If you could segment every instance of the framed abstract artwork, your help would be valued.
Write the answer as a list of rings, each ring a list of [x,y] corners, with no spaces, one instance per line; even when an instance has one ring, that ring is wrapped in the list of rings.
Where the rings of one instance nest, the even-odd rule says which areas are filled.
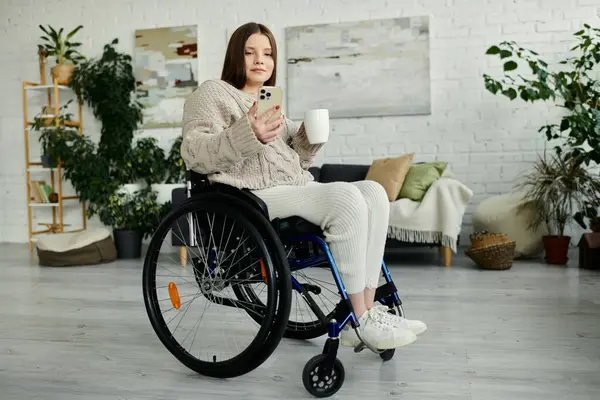
[[[143,105],[144,129],[178,127],[182,126],[182,116],[185,99],[198,86],[197,69],[197,26],[182,26],[140,30],[136,30],[135,35],[134,68],[134,75],[136,79],[136,89],[138,101]]]
[[[290,118],[299,119],[308,109],[327,108],[332,118],[431,114],[431,104],[429,42],[429,17],[425,16],[408,17],[290,27],[286,28],[287,92],[287,113]]]

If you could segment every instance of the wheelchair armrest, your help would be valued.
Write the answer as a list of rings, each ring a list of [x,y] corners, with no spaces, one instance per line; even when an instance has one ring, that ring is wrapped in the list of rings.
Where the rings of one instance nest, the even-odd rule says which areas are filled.
[[[215,190],[222,193],[228,194],[234,197],[238,198],[247,202],[252,206],[257,208],[268,220],[270,220],[267,206],[262,199],[257,196],[248,189],[240,189],[232,186],[216,183],[211,184],[211,186],[214,186]]]
[[[210,183],[207,176],[188,169],[186,172],[186,177],[190,191],[192,196],[208,191],[216,191],[228,194],[246,201],[251,205],[255,207],[268,219],[269,219],[268,209],[264,201],[247,189],[241,189],[228,185],[217,183]]]
[[[249,190],[248,189],[241,190],[243,191],[250,201],[251,201],[258,207],[259,211],[263,213],[267,219],[268,220],[270,220],[269,215],[268,208],[266,204],[261,198],[257,196]]]

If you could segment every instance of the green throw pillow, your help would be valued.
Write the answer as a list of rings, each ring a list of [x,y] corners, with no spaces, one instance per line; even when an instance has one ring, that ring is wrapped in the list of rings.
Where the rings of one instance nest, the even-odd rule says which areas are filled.
[[[421,201],[429,188],[436,180],[440,178],[447,166],[447,162],[427,162],[429,163],[413,164],[409,170],[397,199],[406,198],[416,201]]]

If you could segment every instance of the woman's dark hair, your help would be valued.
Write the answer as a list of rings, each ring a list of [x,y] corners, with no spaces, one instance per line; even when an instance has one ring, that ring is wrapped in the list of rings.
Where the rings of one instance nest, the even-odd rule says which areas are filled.
[[[272,56],[274,63],[273,71],[271,76],[265,84],[267,86],[275,86],[276,82],[277,58],[277,48],[275,39],[271,31],[265,26],[259,23],[249,22],[237,28],[232,35],[229,41],[222,70],[221,79],[229,83],[240,90],[245,86],[246,80],[245,55],[245,47],[247,39],[253,34],[257,33],[266,35],[270,42],[272,50]]]

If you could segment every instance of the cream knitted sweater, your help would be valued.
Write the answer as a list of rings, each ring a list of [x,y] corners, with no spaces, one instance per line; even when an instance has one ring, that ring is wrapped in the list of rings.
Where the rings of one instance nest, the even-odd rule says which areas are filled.
[[[323,145],[311,145],[307,139],[303,124],[299,127],[286,117],[281,137],[267,144],[262,144],[253,133],[247,114],[255,99],[254,95],[244,92],[221,80],[209,80],[202,83],[186,101],[183,114],[183,142],[181,148],[181,155],[188,169],[207,175],[210,181],[224,183],[238,188],[261,189],[279,185],[303,185],[312,180],[312,175],[307,170],[312,164],[316,154]]]

